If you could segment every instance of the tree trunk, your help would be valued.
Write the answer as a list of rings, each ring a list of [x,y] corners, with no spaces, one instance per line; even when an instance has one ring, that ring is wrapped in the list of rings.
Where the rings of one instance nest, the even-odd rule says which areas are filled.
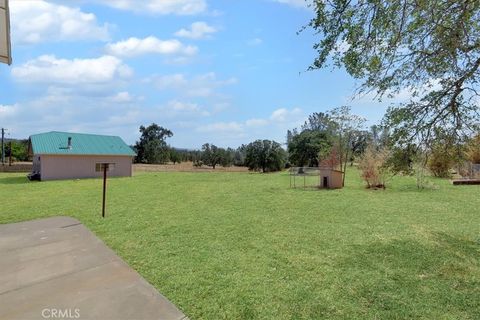
[[[348,149],[346,152],[344,164],[343,169],[343,174],[342,185],[344,188],[345,183],[346,169],[348,161]]]
[[[345,149],[345,160],[343,164],[343,168],[342,187],[344,187],[345,183],[346,169],[348,161],[349,149],[349,147],[351,139],[351,133],[349,133],[348,136],[347,145]]]

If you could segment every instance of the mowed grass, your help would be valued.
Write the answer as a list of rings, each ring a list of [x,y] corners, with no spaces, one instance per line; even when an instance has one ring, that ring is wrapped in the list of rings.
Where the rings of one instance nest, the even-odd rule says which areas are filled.
[[[102,180],[27,182],[23,174],[0,174],[0,223],[7,223],[49,216],[65,215],[77,218],[92,230],[153,285],[192,319],[480,319],[480,186],[453,186],[446,180],[433,180],[438,189],[416,190],[414,177],[399,177],[394,179],[387,190],[365,190],[354,168],[347,176],[347,185],[344,189],[331,191],[294,190],[289,188],[289,178],[286,173],[266,174],[231,173],[140,173],[132,178],[109,179],[107,218],[100,218]]]

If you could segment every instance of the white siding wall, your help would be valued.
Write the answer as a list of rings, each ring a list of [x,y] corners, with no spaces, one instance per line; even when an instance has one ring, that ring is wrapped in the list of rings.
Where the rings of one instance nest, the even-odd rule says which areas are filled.
[[[73,179],[82,178],[87,178],[102,177],[104,172],[96,172],[95,167],[96,163],[115,163],[115,169],[108,172],[108,176],[124,176],[128,177],[132,176],[132,156],[91,156],[69,155],[65,156],[61,155],[40,155],[41,159],[41,180]]]

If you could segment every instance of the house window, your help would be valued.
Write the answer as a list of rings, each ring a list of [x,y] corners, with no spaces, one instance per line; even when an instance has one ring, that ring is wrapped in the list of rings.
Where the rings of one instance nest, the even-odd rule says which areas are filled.
[[[98,172],[103,172],[105,167],[107,168],[107,171],[113,171],[115,167],[115,163],[96,163],[95,166],[95,171]]]

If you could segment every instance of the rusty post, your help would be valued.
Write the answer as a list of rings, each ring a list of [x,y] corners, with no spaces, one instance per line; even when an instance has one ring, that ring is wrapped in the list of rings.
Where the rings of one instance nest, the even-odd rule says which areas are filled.
[[[102,212],[102,218],[106,217],[105,216],[105,210],[106,192],[106,188],[107,172],[108,164],[102,164],[103,166],[103,195]]]

